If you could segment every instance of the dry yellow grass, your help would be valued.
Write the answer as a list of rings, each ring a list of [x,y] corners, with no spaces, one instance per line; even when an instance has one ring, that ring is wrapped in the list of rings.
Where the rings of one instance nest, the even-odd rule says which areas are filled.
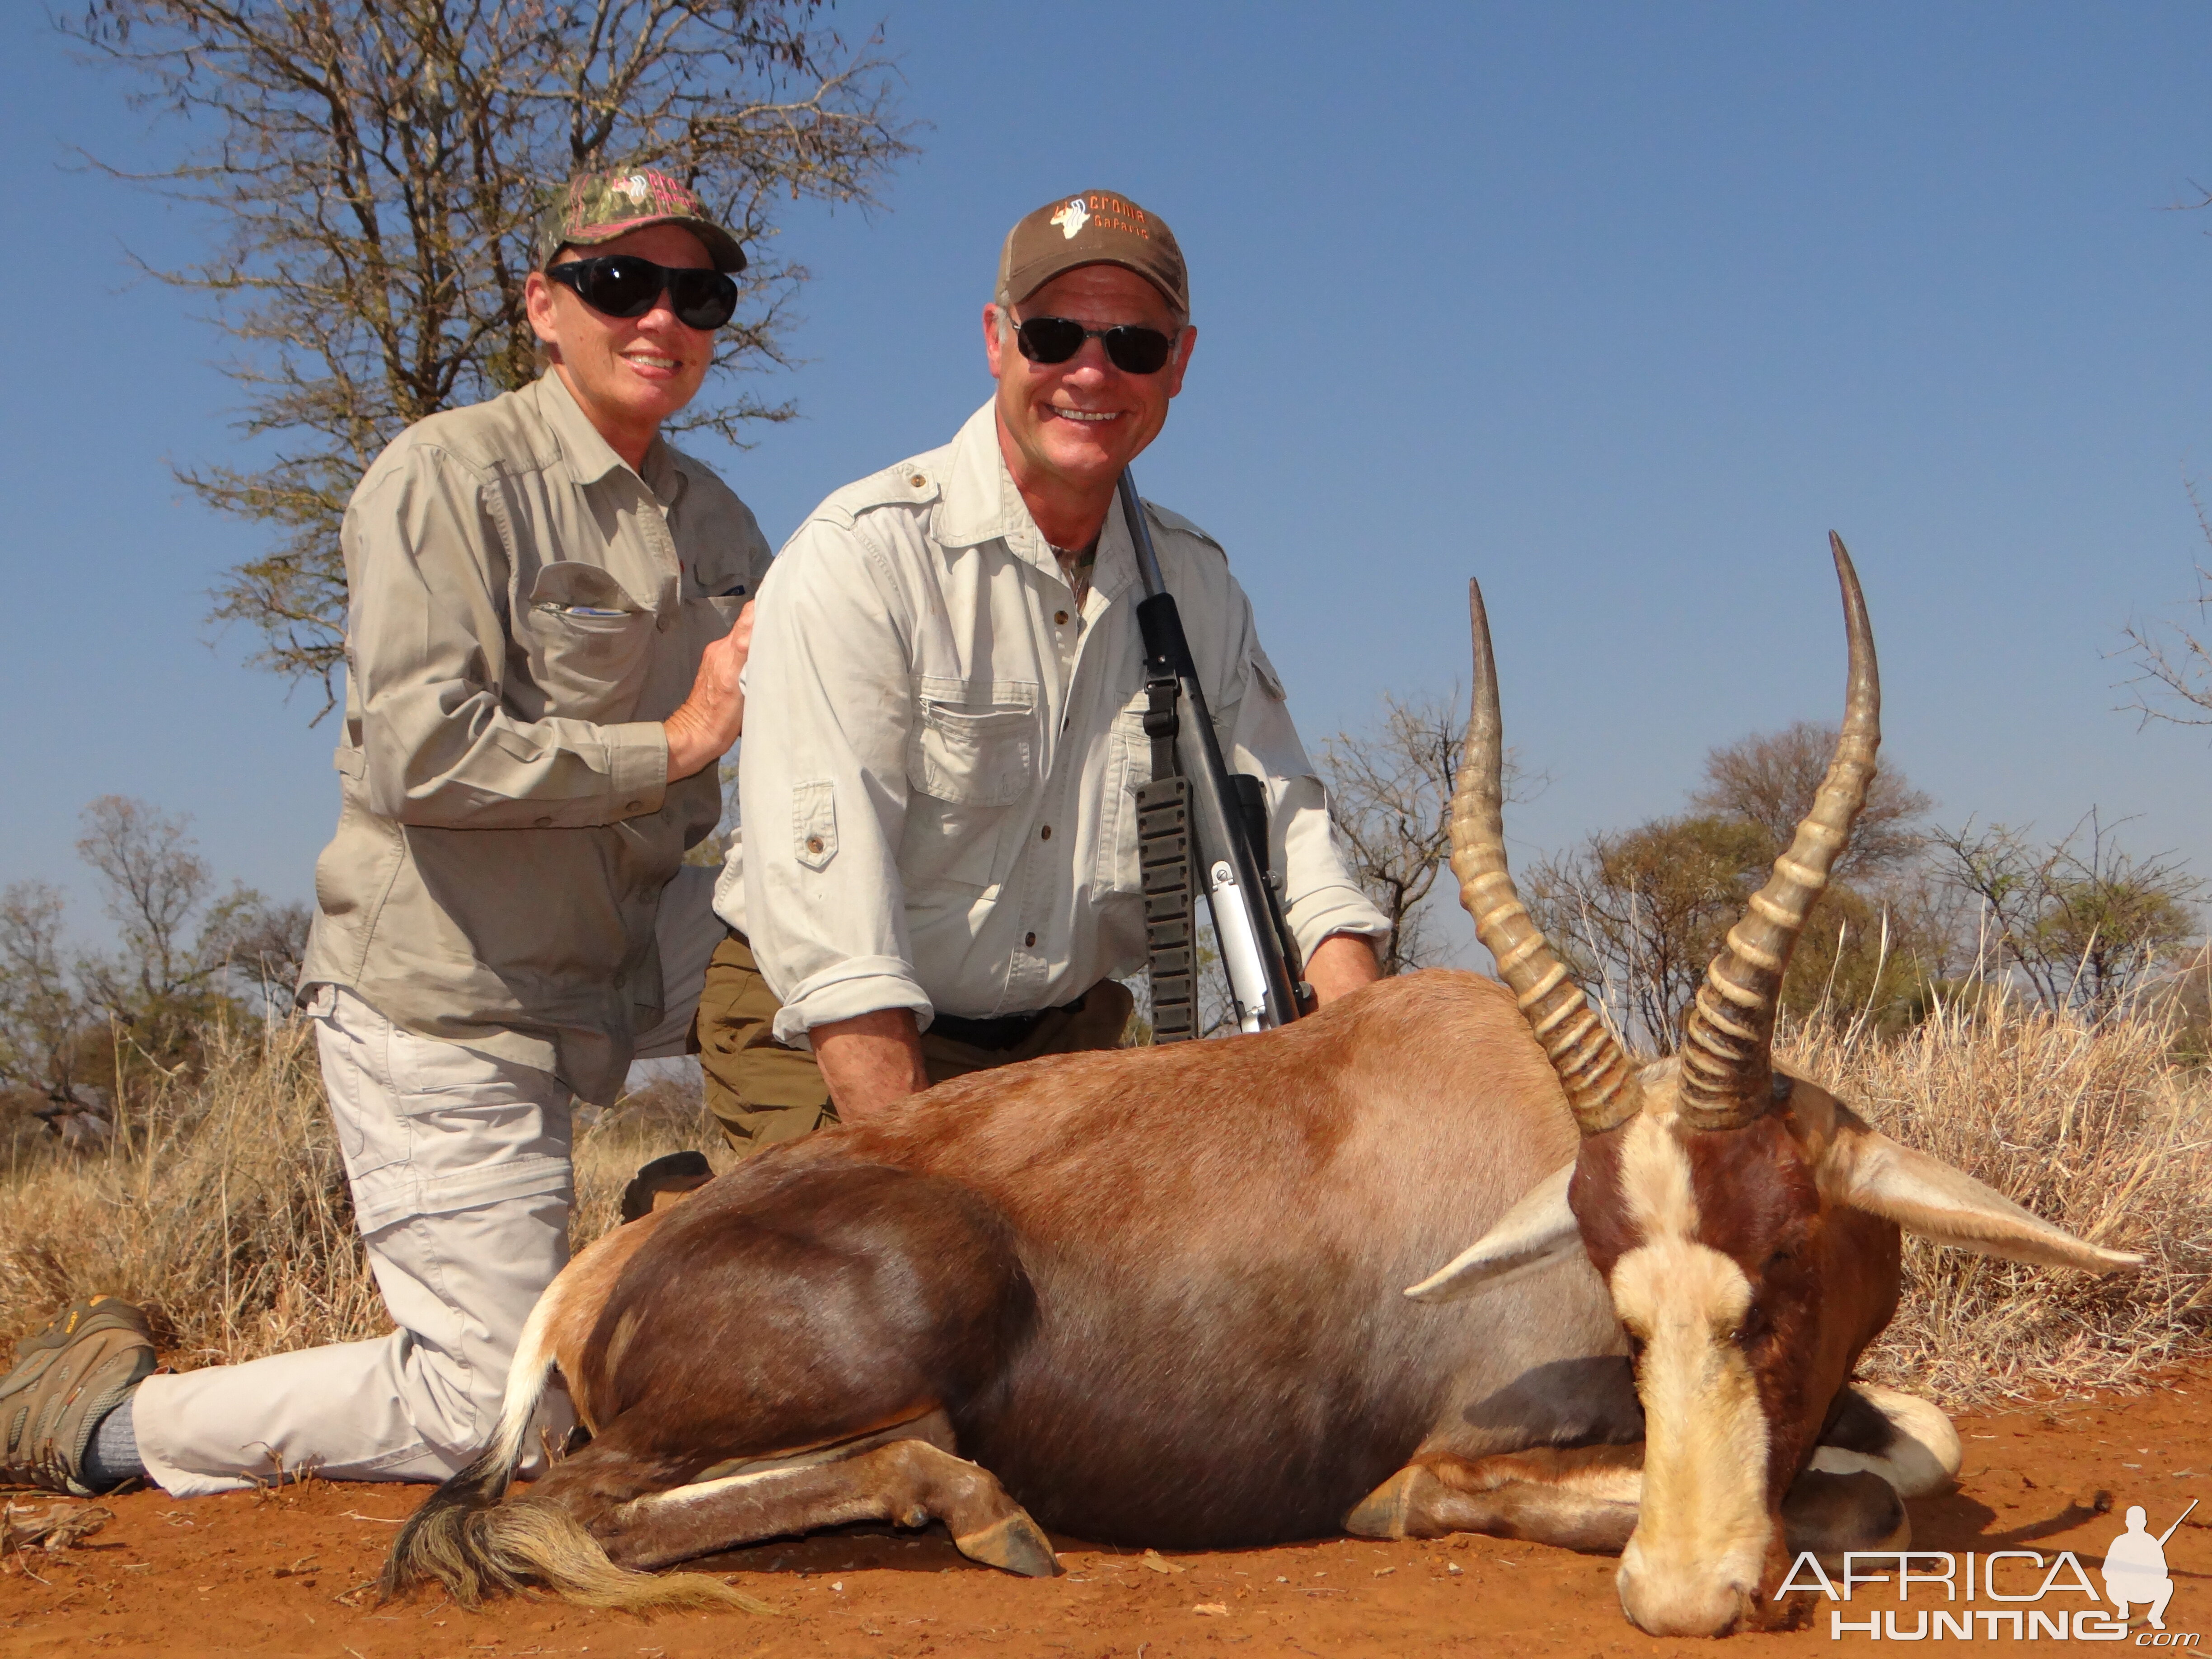
[[[2212,1350],[2212,1076],[2172,1060],[2172,1034],[2165,1020],[2144,1016],[2092,1027],[1991,997],[1978,1010],[1948,1009],[1896,1039],[1820,1023],[1785,1036],[1778,1056],[1826,1085],[1892,1137],[1954,1164],[2029,1209],[2094,1243],[2149,1257],[2140,1273],[2102,1277],[1990,1260],[1907,1238],[1899,1315],[1862,1366],[1866,1375],[1963,1408],[2004,1398],[2131,1386],[2168,1362]]]
[[[127,1117],[112,1149],[84,1157],[49,1149],[18,1158],[0,1178],[0,1333],[26,1334],[76,1297],[106,1291],[146,1305],[169,1361],[181,1368],[239,1361],[301,1346],[370,1337],[391,1328],[355,1231],[350,1200],[323,1098],[311,1035],[303,1023],[270,1027],[222,1027],[208,1034],[209,1069],[191,1085],[171,1085]],[[710,1127],[696,1097],[658,1085],[578,1127],[575,1243],[579,1248],[614,1224],[622,1187],[642,1161],[683,1146],[709,1146]]]
[[[2171,1062],[2165,1029],[2148,1018],[2096,1030],[1995,1002],[1979,1013],[1946,1013],[1895,1040],[1818,1024],[1786,1037],[1782,1057],[1834,1087],[1881,1128],[1966,1169],[2027,1206],[2097,1242],[2151,1256],[2142,1274],[2106,1279],[1996,1262],[1909,1242],[1905,1297],[1897,1321],[1869,1358],[1869,1373],[1961,1407],[2006,1396],[2130,1385],[2167,1361],[2212,1350],[2212,1079]],[[191,1367],[377,1334],[388,1327],[362,1255],[306,1030],[285,1026],[212,1032],[209,1073],[192,1086],[176,1085],[124,1127],[123,1145],[83,1158],[50,1151],[20,1158],[0,1176],[0,1333],[26,1333],[74,1297],[100,1291],[131,1296],[153,1310],[174,1363]],[[661,1084],[599,1115],[577,1138],[579,1247],[613,1224],[621,1185],[644,1160],[681,1146],[708,1148],[719,1168],[729,1161],[692,1091]]]

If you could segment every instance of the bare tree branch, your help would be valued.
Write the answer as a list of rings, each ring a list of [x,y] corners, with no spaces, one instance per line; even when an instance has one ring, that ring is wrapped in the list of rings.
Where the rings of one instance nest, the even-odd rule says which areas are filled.
[[[2212,625],[2196,632],[2177,622],[2153,620],[2129,623],[2122,631],[2126,643],[2118,654],[2131,659],[2138,672],[2120,684],[2136,689],[2124,708],[2138,713],[2144,723],[2156,720],[2179,725],[2212,726]],[[2212,571],[2201,565],[2196,568],[2197,590],[2192,604],[2202,623],[2212,623]],[[2208,539],[2212,539],[2212,525],[2206,525],[2202,503],[2198,507],[2199,525],[2205,525]]]
[[[279,441],[265,465],[186,466],[178,477],[212,507],[270,526],[273,543],[230,571],[212,594],[214,620],[245,622],[261,636],[253,659],[295,683],[322,683],[326,713],[343,635],[345,586],[337,536],[347,495],[376,453],[416,419],[526,384],[539,365],[522,301],[538,188],[589,166],[653,166],[686,179],[749,249],[740,310],[717,345],[718,393],[694,407],[685,426],[738,441],[751,422],[791,419],[794,409],[730,386],[731,374],[782,364],[789,303],[808,273],[772,253],[780,215],[804,198],[870,207],[882,178],[913,146],[894,109],[892,70],[875,37],[852,46],[824,24],[818,0],[94,0],[64,31],[134,80],[133,106],[173,117],[207,137],[173,166],[127,177],[208,211],[221,231],[207,261],[150,275],[213,298],[213,321],[239,348],[227,368],[246,393],[241,432]]]
[[[1331,823],[1349,859],[1354,878],[1393,926],[1381,964],[1386,975],[1431,965],[1443,954],[1430,936],[1426,904],[1449,855],[1449,803],[1459,763],[1466,719],[1457,689],[1442,699],[1406,700],[1386,691],[1380,721],[1364,733],[1340,732],[1322,743],[1319,758],[1327,781]],[[1504,762],[1508,799],[1531,799],[1547,780],[1526,778],[1510,752]]]

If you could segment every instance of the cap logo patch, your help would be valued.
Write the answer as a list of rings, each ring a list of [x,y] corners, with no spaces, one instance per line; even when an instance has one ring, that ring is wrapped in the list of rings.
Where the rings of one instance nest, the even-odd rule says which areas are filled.
[[[643,204],[650,190],[647,178],[643,173],[635,173],[625,179],[618,181],[611,187],[627,195],[634,204]]]
[[[1049,222],[1060,228],[1066,239],[1072,240],[1077,236],[1091,216],[1087,205],[1082,198],[1069,200],[1065,206],[1051,216]]]

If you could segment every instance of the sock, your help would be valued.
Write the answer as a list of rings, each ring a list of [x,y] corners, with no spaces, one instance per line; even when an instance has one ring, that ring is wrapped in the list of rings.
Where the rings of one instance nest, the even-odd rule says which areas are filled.
[[[134,1389],[100,1419],[82,1456],[83,1483],[97,1491],[105,1491],[130,1479],[143,1479],[147,1473],[137,1448],[133,1418]]]

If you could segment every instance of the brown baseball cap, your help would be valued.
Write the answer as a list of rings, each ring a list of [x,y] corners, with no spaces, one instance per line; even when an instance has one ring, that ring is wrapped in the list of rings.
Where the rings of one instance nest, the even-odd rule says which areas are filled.
[[[650,225],[673,222],[697,235],[718,270],[732,275],[745,269],[746,259],[738,240],[709,216],[695,190],[658,170],[622,168],[581,173],[548,193],[538,222],[534,251],[537,268],[544,269],[564,245],[586,248]]]
[[[1000,262],[996,300],[1000,304],[1018,303],[1059,274],[1086,264],[1109,264],[1122,266],[1147,279],[1186,317],[1190,310],[1186,266],[1177,242],[1165,222],[1120,193],[1109,191],[1087,191],[1055,199],[1023,217],[1007,234]]]

